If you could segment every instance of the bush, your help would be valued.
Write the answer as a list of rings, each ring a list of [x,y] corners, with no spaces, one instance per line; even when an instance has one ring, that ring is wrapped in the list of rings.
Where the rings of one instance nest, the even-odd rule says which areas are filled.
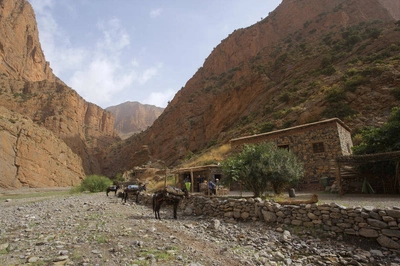
[[[106,177],[102,176],[94,175],[90,175],[85,178],[77,188],[76,186],[76,191],[81,191],[79,192],[88,191],[94,193],[94,192],[98,192],[105,191],[108,187],[112,185],[112,181]]]
[[[357,112],[350,107],[347,102],[338,102],[334,103],[329,103],[329,105],[323,110],[321,114],[323,117],[330,118],[338,118],[343,120],[344,119],[348,117],[350,117],[357,114]]]
[[[336,74],[336,68],[332,65],[330,65],[322,69],[321,70],[321,74],[328,76],[330,76],[334,74],[335,72]]]
[[[325,100],[329,103],[338,103],[344,101],[346,97],[346,94],[344,90],[340,88],[336,87],[333,87],[328,91],[326,97],[325,95]]]
[[[400,100],[400,87],[396,87],[396,88],[391,89],[391,91],[390,91],[393,96],[394,96],[396,100]]]
[[[369,83],[369,79],[366,77],[358,75],[357,75],[349,79],[344,83],[346,90],[353,92],[357,89],[358,86]]]
[[[267,122],[266,122],[262,124],[261,124],[259,129],[260,133],[264,133],[268,132],[273,131],[276,125],[273,123],[269,121]]]
[[[285,92],[279,96],[279,101],[283,103],[289,103],[291,98],[290,94],[287,92]]]

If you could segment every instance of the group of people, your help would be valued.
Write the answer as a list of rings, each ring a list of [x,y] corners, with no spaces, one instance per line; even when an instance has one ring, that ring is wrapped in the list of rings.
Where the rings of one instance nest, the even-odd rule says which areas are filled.
[[[204,180],[204,183],[208,189],[211,195],[216,195],[217,189],[219,185],[219,180],[217,177],[215,180],[215,183],[211,180],[207,182],[207,180]],[[186,178],[184,182],[185,182],[185,186],[188,191],[192,191],[190,190],[191,186],[191,183],[189,178]]]

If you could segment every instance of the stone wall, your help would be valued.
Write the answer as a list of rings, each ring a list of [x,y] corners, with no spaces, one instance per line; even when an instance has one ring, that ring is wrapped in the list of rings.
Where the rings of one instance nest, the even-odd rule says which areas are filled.
[[[306,227],[311,228],[321,228],[326,231],[344,234],[351,236],[357,236],[376,239],[381,246],[390,249],[400,251],[400,208],[396,207],[384,209],[378,209],[371,207],[347,207],[341,206],[335,203],[327,204],[320,204],[281,205],[277,203],[269,201],[264,201],[259,198],[242,198],[238,199],[230,198],[212,198],[200,196],[192,196],[191,198],[182,200],[179,208],[186,216],[204,216],[230,220],[253,221],[259,220],[269,224],[281,224]],[[148,194],[140,197],[141,201],[148,205],[152,205],[151,198],[152,194]],[[173,208],[164,206],[163,208]]]

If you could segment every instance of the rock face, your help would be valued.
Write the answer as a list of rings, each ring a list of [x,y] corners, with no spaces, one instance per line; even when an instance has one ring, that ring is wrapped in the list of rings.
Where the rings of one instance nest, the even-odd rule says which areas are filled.
[[[126,144],[107,154],[126,154],[116,158],[106,158],[107,170],[114,166],[129,169],[144,162],[139,159],[144,146],[149,152],[151,158],[163,159],[170,165],[178,165],[188,153],[196,153],[207,147],[220,143],[225,143],[236,137],[263,132],[264,125],[276,130],[334,117],[339,117],[354,130],[366,126],[377,126],[386,120],[392,108],[400,103],[390,92],[399,86],[398,69],[395,62],[399,47],[400,35],[396,23],[400,18],[400,9],[399,2],[395,0],[367,0],[362,2],[354,0],[312,0],[308,1],[292,0],[285,0],[263,20],[248,28],[236,30],[219,44],[205,61],[203,65],[178,93],[151,127],[144,133],[127,140]],[[337,89],[343,93],[343,99],[334,103],[327,101],[326,96]]]
[[[0,65],[0,106],[12,111],[32,120],[36,124],[35,137],[32,141],[47,138],[48,131],[52,131],[54,135],[50,138],[54,143],[55,147],[66,145],[77,156],[67,155],[62,163],[58,162],[60,169],[55,171],[53,165],[45,163],[49,142],[45,146],[37,145],[35,149],[35,156],[31,158],[33,165],[39,165],[38,174],[34,171],[26,171],[18,173],[7,171],[10,175],[0,175],[0,187],[10,187],[31,186],[35,187],[60,186],[75,184],[83,175],[78,165],[83,168],[85,174],[101,173],[101,166],[102,154],[105,148],[119,139],[113,128],[114,118],[112,114],[93,104],[87,102],[73,90],[67,86],[55,76],[46,61],[40,45],[35,17],[32,7],[26,0],[2,0],[0,4],[0,54],[2,61]],[[2,161],[2,169],[15,169],[16,153],[10,153],[6,161]],[[4,141],[1,143],[12,147],[13,145]],[[79,170],[72,171],[67,168],[71,167]],[[8,180],[21,180],[12,183]],[[39,174],[44,177],[39,179]]]
[[[163,112],[164,108],[157,107],[152,105],[142,104],[138,102],[129,102],[129,101],[119,105],[106,108],[106,110],[110,112],[114,115],[115,119],[114,128],[117,131],[121,138],[125,138],[142,131],[147,129],[160,115]]]
[[[38,36],[38,32],[35,15],[30,4],[25,0],[12,1],[8,0],[0,1],[0,31],[1,35],[0,44],[0,56],[2,59],[2,64],[0,64],[0,72],[5,73],[9,76],[15,79],[23,79],[33,81],[48,80],[53,82],[56,78],[50,68],[49,64],[46,60],[42,51]]]
[[[61,140],[52,132],[43,127],[37,125],[27,117],[0,106],[0,187],[5,188],[38,187],[46,187],[73,186],[79,184],[84,177],[84,172],[81,158],[76,154]]]

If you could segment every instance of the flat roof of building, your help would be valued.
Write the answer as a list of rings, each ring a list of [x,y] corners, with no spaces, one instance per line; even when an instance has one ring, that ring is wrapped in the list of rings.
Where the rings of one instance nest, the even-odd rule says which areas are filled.
[[[328,119],[316,122],[300,125],[288,128],[278,130],[264,133],[251,135],[249,136],[245,136],[237,138],[231,139],[230,142],[234,142],[236,141],[250,139],[254,138],[267,136],[291,131],[295,130],[304,129],[308,127],[320,126],[320,125],[324,124],[328,124],[333,122],[338,123],[344,128],[350,132],[351,130],[345,123],[338,118],[330,118],[332,119]]]
[[[214,165],[195,166],[191,167],[183,168],[176,169],[171,171],[172,173],[176,173],[176,174],[194,171],[201,171],[208,170],[214,168],[221,168],[221,165],[217,165],[212,164]]]

